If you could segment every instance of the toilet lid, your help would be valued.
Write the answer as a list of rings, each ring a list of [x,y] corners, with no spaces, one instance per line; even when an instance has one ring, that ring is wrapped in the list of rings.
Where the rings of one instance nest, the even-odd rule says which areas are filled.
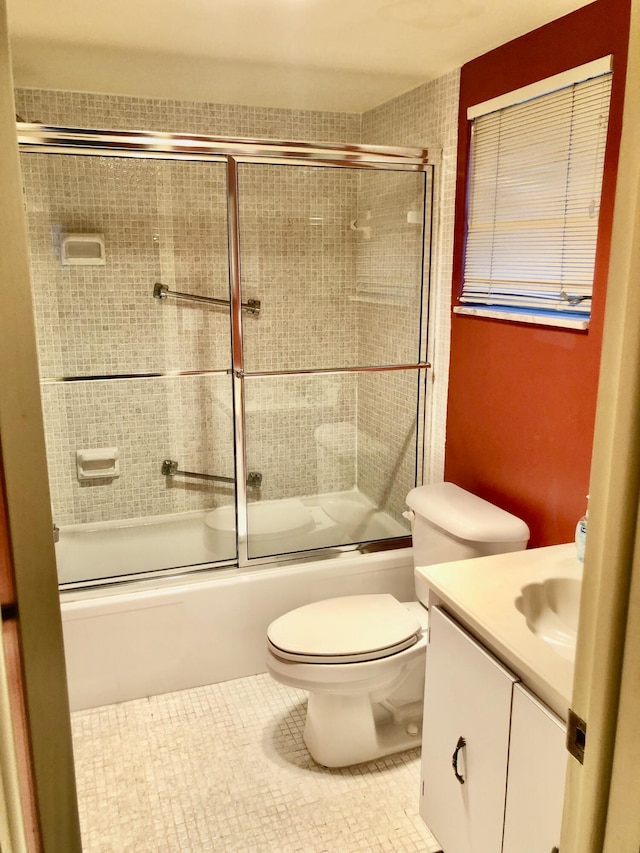
[[[290,611],[274,621],[267,630],[268,645],[278,657],[295,661],[313,663],[341,663],[373,660],[389,656],[415,644],[421,635],[421,625],[414,614],[388,593],[341,597],[319,601]]]

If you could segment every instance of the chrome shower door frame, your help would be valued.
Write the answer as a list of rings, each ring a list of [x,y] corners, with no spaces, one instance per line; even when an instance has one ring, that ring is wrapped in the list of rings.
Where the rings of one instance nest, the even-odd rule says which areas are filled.
[[[240,243],[240,217],[238,179],[238,166],[242,164],[263,164],[295,166],[325,166],[372,170],[426,172],[433,168],[425,150],[422,162],[405,162],[388,158],[354,160],[351,151],[345,151],[339,159],[327,159],[263,156],[228,156],[227,161],[228,221],[232,343],[236,464],[236,529],[239,566],[271,564],[300,558],[305,555],[310,559],[317,551],[306,551],[293,554],[250,557],[248,551],[249,540],[246,451],[245,378],[381,373],[396,371],[417,371],[416,407],[418,416],[416,435],[417,447],[421,449],[425,433],[426,375],[431,366],[426,360],[428,296],[424,298],[424,284],[429,282],[430,257],[425,264],[424,249],[421,286],[419,358],[416,362],[401,364],[290,370],[258,371],[245,371],[242,314],[242,277]],[[411,546],[411,536],[367,542],[363,544],[344,545],[331,547],[331,552],[372,551]],[[429,197],[425,191],[424,206],[429,202],[430,215],[429,230],[423,230],[423,243],[427,236],[431,237],[433,186],[432,180]],[[422,453],[417,453],[421,460],[416,462],[416,482],[422,478]],[[410,161],[419,153],[416,149],[406,158]]]
[[[234,430],[237,563],[239,567],[275,563],[312,556],[313,552],[250,558],[248,552],[246,436],[244,377],[378,373],[393,371],[416,371],[417,381],[416,407],[418,415],[416,439],[418,452],[424,441],[426,401],[426,375],[431,365],[426,361],[428,292],[431,257],[423,258],[419,330],[420,334],[418,361],[411,363],[245,373],[242,318],[243,309],[238,182],[238,166],[242,163],[325,167],[387,171],[432,172],[433,164],[427,149],[312,142],[273,141],[145,131],[120,131],[61,127],[17,122],[19,149],[28,152],[151,159],[226,162],[227,184],[227,223],[230,300],[231,364]],[[330,548],[336,552],[408,547],[412,540],[407,537]],[[429,203],[430,221],[424,222],[423,241],[431,237],[432,222],[433,184],[431,179],[429,195],[425,192],[424,204]],[[49,381],[74,381],[92,378],[131,378],[134,374],[125,377],[57,377]],[[417,452],[416,482],[422,479],[422,454]],[[204,370],[184,372],[205,374],[220,372]],[[168,574],[185,574],[183,568],[177,571],[163,570]]]

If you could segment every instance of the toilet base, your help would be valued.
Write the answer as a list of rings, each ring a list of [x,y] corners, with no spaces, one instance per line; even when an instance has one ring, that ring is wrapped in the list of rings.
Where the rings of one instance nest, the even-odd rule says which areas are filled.
[[[421,746],[422,701],[417,701],[396,707],[390,702],[373,703],[368,695],[342,695],[310,693],[308,702],[306,721],[303,737],[310,754],[318,764],[328,767],[343,767],[375,760],[384,756]]]

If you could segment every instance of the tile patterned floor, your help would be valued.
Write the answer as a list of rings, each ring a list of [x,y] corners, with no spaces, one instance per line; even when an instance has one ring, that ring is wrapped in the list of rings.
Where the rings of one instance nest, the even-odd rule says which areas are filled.
[[[283,853],[431,853],[441,850],[418,817],[419,757],[418,749],[353,768],[334,770],[318,767],[309,756],[302,741],[306,694],[275,683],[267,674],[229,682],[80,712],[72,715],[84,853]]]

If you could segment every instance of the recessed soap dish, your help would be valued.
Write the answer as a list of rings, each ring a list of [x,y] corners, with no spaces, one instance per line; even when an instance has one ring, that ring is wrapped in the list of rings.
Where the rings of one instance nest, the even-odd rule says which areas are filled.
[[[105,479],[113,479],[120,476],[119,461],[119,452],[117,447],[110,448],[97,448],[76,450],[77,477],[79,481]]]
[[[66,234],[61,236],[60,249],[61,261],[63,265],[106,265],[104,236],[100,234]]]

